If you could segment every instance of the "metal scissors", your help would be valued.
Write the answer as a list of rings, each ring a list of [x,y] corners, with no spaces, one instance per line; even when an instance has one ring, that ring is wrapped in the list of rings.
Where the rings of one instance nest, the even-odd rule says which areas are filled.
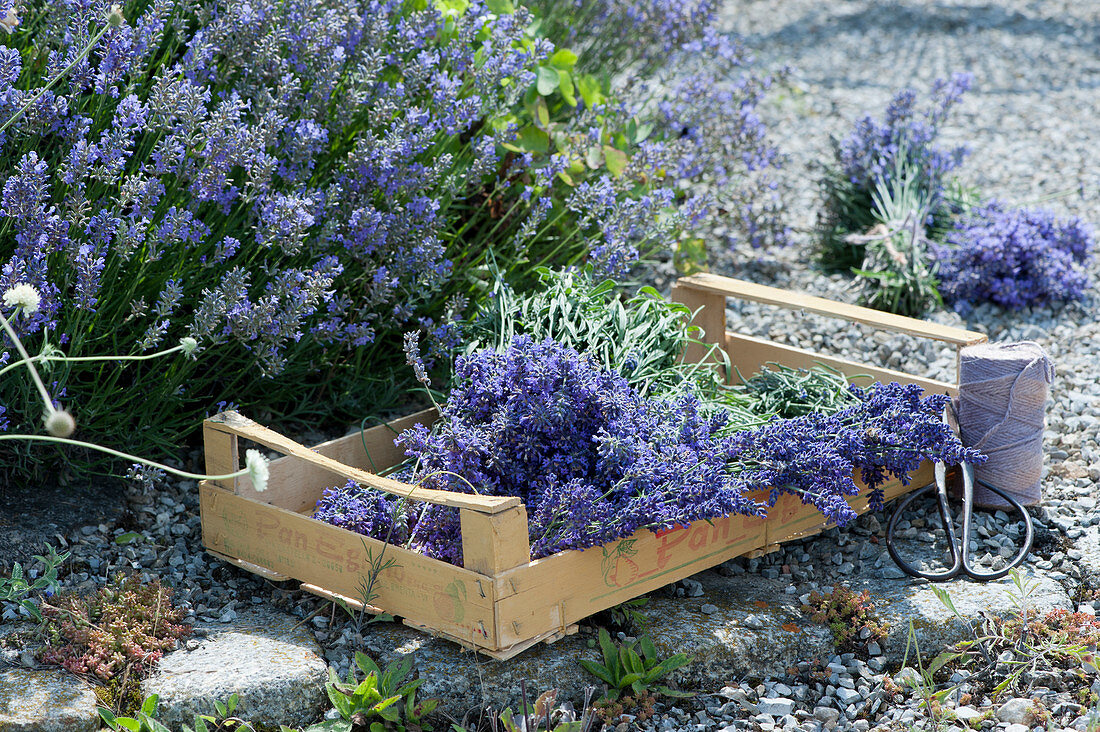
[[[890,555],[902,571],[911,576],[934,582],[947,581],[961,574],[978,581],[992,581],[1003,577],[1025,560],[1031,549],[1034,531],[1030,515],[1016,499],[999,488],[980,480],[976,481],[1009,503],[1013,509],[1021,515],[1025,526],[1025,536],[1019,553],[1002,569],[985,572],[974,568],[970,563],[970,543],[973,520],[973,498],[975,479],[973,466],[968,463],[960,464],[963,482],[962,531],[961,545],[956,536],[953,518],[948,501],[945,464],[935,463],[935,482],[910,494],[901,501],[889,520],[886,531],[886,546]],[[936,489],[940,513],[953,563],[949,569],[939,572],[926,572],[916,569],[901,558],[894,545],[894,534],[899,517],[913,501],[934,488]]]

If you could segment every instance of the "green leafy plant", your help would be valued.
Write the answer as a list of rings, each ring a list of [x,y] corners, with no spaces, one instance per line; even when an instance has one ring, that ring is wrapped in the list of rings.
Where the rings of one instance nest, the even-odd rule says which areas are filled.
[[[35,560],[43,565],[41,573],[32,578],[29,570],[25,570],[19,563],[14,563],[10,575],[6,577],[0,577],[0,603],[3,607],[3,614],[0,618],[0,622],[11,619],[21,613],[41,623],[43,619],[38,603],[32,594],[43,593],[48,596],[57,592],[59,588],[57,576],[58,569],[70,556],[69,552],[59,553],[50,545],[46,545],[46,555],[34,555]]]
[[[690,388],[705,402],[728,411],[732,422],[742,427],[753,426],[764,421],[749,409],[750,399],[738,389],[726,386],[718,370],[702,365],[713,360],[728,366],[728,357],[723,350],[701,341],[702,329],[689,324],[691,312],[686,306],[669,301],[651,287],[643,287],[633,296],[623,297],[616,281],[594,277],[590,268],[579,270],[552,270],[539,269],[540,287],[520,294],[499,281],[494,295],[467,329],[466,353],[489,347],[503,352],[515,335],[526,334],[538,343],[548,338],[593,357],[600,366],[623,376],[631,386],[646,395],[670,397]],[[704,344],[710,349],[702,364],[682,360],[685,347]]]
[[[603,664],[585,659],[578,661],[583,668],[606,684],[605,698],[614,701],[625,695],[639,695],[645,693],[656,693],[672,697],[689,697],[693,694],[671,689],[665,685],[655,686],[656,682],[673,671],[690,663],[692,658],[681,652],[661,661],[651,637],[645,636],[628,645],[618,645],[612,642],[610,634],[604,629],[599,629],[598,640],[603,658]]]
[[[812,413],[833,414],[847,407],[859,405],[860,400],[849,388],[851,381],[840,372],[823,364],[816,364],[810,369],[791,368],[777,363],[771,362],[764,365],[759,372],[746,379],[737,371],[743,383],[740,388],[752,397],[751,408],[760,415],[793,418]]]
[[[134,717],[124,716],[117,716],[108,709],[100,706],[97,710],[107,728],[118,732],[170,732],[169,728],[155,718],[158,710],[159,696],[154,694],[146,698]],[[193,726],[181,725],[183,732],[230,732],[234,730],[244,730],[254,732],[254,728],[247,722],[233,715],[239,701],[238,694],[232,694],[225,703],[215,700],[214,705],[216,714],[212,715],[195,715]]]
[[[831,630],[835,644],[841,651],[851,651],[872,640],[880,640],[886,636],[888,628],[875,614],[868,590],[858,593],[843,585],[836,585],[831,592],[824,594],[815,591],[810,593],[809,601],[802,606],[802,611],[808,614],[815,623],[827,625]],[[861,635],[866,629],[869,633],[866,639],[862,639]]]
[[[355,652],[355,663],[364,675],[363,681],[357,681],[354,670],[349,670],[346,681],[341,681],[331,669],[326,689],[329,699],[342,718],[311,725],[305,732],[350,732],[353,727],[368,729],[372,732],[381,732],[392,729],[402,732],[418,732],[432,729],[425,719],[439,704],[438,698],[416,702],[416,692],[424,680],[405,681],[412,669],[413,659],[410,655],[392,663],[383,672],[376,663],[363,653]],[[290,729],[283,726],[284,732]]]
[[[930,307],[943,305],[928,248],[930,239],[926,228],[932,205],[931,194],[921,171],[904,156],[899,156],[892,176],[888,180],[878,179],[872,194],[873,201],[872,214],[876,223],[864,234],[849,235],[850,241],[863,245],[864,255],[861,266],[852,271],[864,281],[863,303],[871,307],[898,314],[917,317],[924,314]]]

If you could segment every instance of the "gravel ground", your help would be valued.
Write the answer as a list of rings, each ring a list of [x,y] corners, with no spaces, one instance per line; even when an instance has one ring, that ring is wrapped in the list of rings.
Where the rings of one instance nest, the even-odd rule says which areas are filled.
[[[828,156],[830,135],[840,135],[861,112],[879,113],[899,86],[927,89],[933,79],[961,69],[975,73],[975,87],[952,119],[947,139],[968,143],[975,151],[962,175],[991,194],[1021,205],[1052,197],[1050,207],[1097,220],[1098,177],[1088,165],[1099,132],[1094,99],[1100,80],[1100,4],[1064,2],[938,3],[821,2],[817,0],[757,0],[730,3],[722,15],[727,28],[742,35],[765,67],[793,66],[790,86],[769,110],[775,134],[789,160],[782,179],[789,195],[796,245],[779,253],[715,256],[718,271],[842,300],[854,299],[848,279],[816,273],[804,263],[818,205],[815,164]],[[932,319],[987,332],[992,340],[1034,339],[1045,347],[1059,367],[1048,416],[1045,504],[1036,514],[1040,536],[1032,560],[1080,598],[1080,588],[1096,584],[1073,542],[1100,521],[1095,487],[1100,474],[1097,428],[1100,423],[1100,341],[1094,303],[1011,313],[980,306],[966,323],[952,313],[937,313]],[[202,554],[196,490],[190,482],[173,482],[153,492],[130,489],[126,514],[74,530],[66,537],[74,556],[66,584],[91,588],[122,566],[160,575],[178,588],[178,598],[196,619],[231,622],[241,607],[267,602],[303,617],[322,605],[318,600],[281,589]],[[923,720],[924,709],[906,692],[891,694],[889,678],[872,645],[865,657],[837,656],[823,669],[804,663],[791,678],[735,681],[720,693],[666,708],[646,726],[658,730],[775,729],[907,729]],[[895,335],[853,333],[850,326],[815,317],[738,303],[728,313],[734,330],[953,381],[954,355],[933,344]],[[834,530],[760,559],[728,563],[727,571],[791,576],[794,594],[824,589],[864,571],[887,576],[898,571],[871,538],[882,531],[878,517],[866,516],[844,531]],[[1052,728],[1084,729],[1086,709],[1070,698],[1076,683],[1056,677],[1040,680]],[[982,516],[975,550],[991,565],[1003,561],[1021,527],[1003,515]],[[901,529],[916,547],[943,536],[936,517],[917,512]],[[996,718],[974,721],[981,728],[1021,732],[1040,723],[998,706]],[[346,647],[351,629],[315,623],[319,639],[330,649]],[[959,718],[978,717],[987,707],[981,698],[956,700]],[[121,545],[114,539],[133,530],[144,538]],[[346,666],[346,649],[328,655],[334,666]],[[689,579],[673,591],[692,595],[696,589]],[[1100,605],[1085,601],[1077,609],[1094,615]]]

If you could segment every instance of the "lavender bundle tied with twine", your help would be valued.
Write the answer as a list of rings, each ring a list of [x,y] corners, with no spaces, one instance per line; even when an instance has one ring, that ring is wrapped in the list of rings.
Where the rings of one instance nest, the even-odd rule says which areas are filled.
[[[962,443],[988,455],[989,460],[975,469],[976,478],[1000,488],[1024,505],[1034,505],[1041,501],[1042,445],[1046,401],[1054,374],[1054,364],[1038,343],[1026,341],[1000,344],[987,343],[963,348],[960,355],[957,412]],[[1002,508],[1010,505],[978,483],[974,493],[974,505],[990,508]]]

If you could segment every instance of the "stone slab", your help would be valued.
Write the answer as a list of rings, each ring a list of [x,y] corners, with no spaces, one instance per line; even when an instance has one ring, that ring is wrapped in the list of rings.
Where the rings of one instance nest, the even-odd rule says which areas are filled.
[[[18,668],[0,672],[0,732],[93,732],[100,727],[100,719],[96,710],[97,700],[90,686],[77,677],[65,671],[53,669],[44,670]]]
[[[184,723],[191,724],[196,713],[213,714],[214,701],[225,701],[234,691],[240,698],[236,716],[263,725],[304,725],[317,721],[327,702],[324,684],[327,679],[327,665],[320,655],[321,651],[311,632],[294,618],[282,613],[261,610],[244,612],[230,625],[215,624],[199,626],[209,634],[193,648],[177,650],[163,656],[156,673],[142,683],[143,695],[156,694],[160,697],[158,719],[170,727]]]

